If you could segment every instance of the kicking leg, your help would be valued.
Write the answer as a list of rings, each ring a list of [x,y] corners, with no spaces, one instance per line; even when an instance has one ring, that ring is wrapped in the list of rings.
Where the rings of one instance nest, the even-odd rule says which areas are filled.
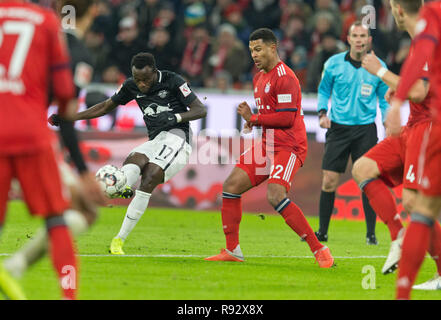
[[[122,245],[141,217],[147,209],[151,194],[157,185],[163,183],[164,179],[164,172],[162,168],[157,165],[152,163],[148,163],[143,171],[142,176],[141,184],[139,189],[135,191],[135,195],[129,205],[125,217],[118,235],[112,240],[110,251],[113,254],[123,254]]]

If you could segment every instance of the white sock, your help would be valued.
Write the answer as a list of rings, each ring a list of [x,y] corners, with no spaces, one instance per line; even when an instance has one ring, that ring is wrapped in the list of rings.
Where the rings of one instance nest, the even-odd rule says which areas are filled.
[[[128,207],[123,223],[119,232],[118,237],[125,240],[130,233],[136,225],[139,220],[147,208],[151,194],[139,190],[135,190],[135,195]]]
[[[132,164],[125,164],[121,169],[121,170],[124,174],[126,177],[127,181],[127,185],[131,187],[137,182],[140,176],[141,172],[141,170],[138,165]]]

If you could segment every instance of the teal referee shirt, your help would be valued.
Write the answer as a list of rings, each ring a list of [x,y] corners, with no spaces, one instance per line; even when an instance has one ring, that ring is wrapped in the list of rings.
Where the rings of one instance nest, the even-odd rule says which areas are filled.
[[[361,66],[361,62],[358,62],[350,58],[349,50],[335,55],[329,58],[324,65],[324,68],[318,90],[318,103],[317,110],[319,111],[323,109],[327,111],[329,98],[331,98],[331,103],[330,120],[339,124],[348,125],[361,125],[374,123],[377,112],[377,100],[381,111],[383,122],[385,121],[386,113],[389,106],[384,97],[388,87],[379,77],[372,75]],[[380,60],[381,64],[386,68],[386,64]]]

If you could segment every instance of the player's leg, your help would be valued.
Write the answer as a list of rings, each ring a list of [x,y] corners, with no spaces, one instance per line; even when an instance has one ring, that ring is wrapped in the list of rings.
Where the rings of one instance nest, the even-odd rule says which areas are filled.
[[[316,233],[320,241],[326,242],[328,239],[328,235],[327,235],[330,222],[334,207],[335,197],[335,193],[338,186],[339,180],[341,174],[337,172],[328,170],[323,170],[322,175],[322,185],[319,203],[319,229]]]
[[[427,250],[429,250],[431,237],[436,220],[441,209],[441,196],[429,196],[419,193],[417,197],[413,212],[411,216],[411,221],[406,231],[402,248],[402,255],[399,264],[399,272],[397,282],[397,299],[410,299],[410,292],[419,270],[423,262]]]
[[[64,170],[71,170],[66,164],[66,167],[63,166],[63,170],[62,174],[64,182],[70,186],[72,202],[71,203],[71,208],[65,211],[63,215],[67,226],[68,226],[73,236],[76,237],[84,233],[95,222],[97,215],[96,205],[79,190],[78,186],[66,181],[64,177],[68,174]],[[30,266],[31,266],[41,259],[46,253],[48,249],[48,236],[46,228],[40,228],[35,234],[22,248],[4,261],[4,266],[15,278],[21,278]]]
[[[162,168],[153,163],[149,163],[143,170],[140,187],[135,192],[135,194],[129,205],[120,230],[117,236],[123,243],[141,218],[148,206],[151,194],[156,187],[164,181],[164,172]]]
[[[141,183],[139,189],[135,191],[135,195],[128,206],[127,211],[118,235],[113,239],[110,248],[111,254],[124,254],[122,247],[125,240],[141,218],[148,206],[151,195],[156,186],[169,180],[188,164],[189,159],[191,152],[191,146],[187,143],[185,139],[178,135],[163,131],[155,139],[144,144],[132,150],[130,163],[138,165],[141,169]],[[130,164],[127,160],[125,165]],[[135,179],[135,174],[132,178]]]
[[[301,209],[292,201],[286,196],[291,186],[291,182],[294,178],[295,174],[302,164],[297,158],[295,154],[287,151],[280,151],[275,156],[272,162],[273,164],[268,182],[267,197],[268,201],[283,218],[290,228],[306,241],[317,260],[320,267],[330,267],[334,264],[328,248],[324,246],[320,243],[305,217]]]
[[[398,234],[403,227],[401,223],[395,200],[389,188],[397,186],[401,184],[403,180],[404,163],[403,159],[404,155],[401,137],[392,137],[384,140],[372,148],[355,162],[352,169],[352,176],[362,191],[366,196],[371,206],[375,212],[388,227],[392,241],[396,240]]]
[[[403,242],[402,251],[402,255],[399,264],[399,273],[397,281],[397,299],[409,299],[412,286],[426,253],[430,245],[430,239],[435,221],[441,208],[441,176],[438,174],[441,161],[441,142],[439,138],[441,131],[441,125],[437,123],[432,123],[427,129],[422,140],[418,173],[416,177],[420,183],[420,187],[411,216],[411,222],[407,228]]]
[[[244,261],[243,255],[239,243],[239,228],[242,216],[242,210],[241,195],[253,187],[259,184],[266,179],[269,175],[259,175],[257,171],[265,167],[267,164],[257,165],[255,152],[259,150],[260,146],[253,146],[240,157],[239,162],[225,181],[223,185],[222,203],[221,212],[223,230],[226,240],[226,249],[222,249],[220,254],[206,258],[207,261],[235,261],[239,262]]]
[[[124,162],[121,170],[124,174],[127,180],[125,189],[122,194],[122,198],[129,198],[133,196],[133,188],[136,183],[139,179],[142,171],[148,163],[149,161],[148,157],[145,154],[136,152],[131,152]]]
[[[75,299],[76,295],[78,275],[76,265],[76,259],[74,252],[72,237],[63,217],[62,213],[68,208],[69,204],[65,197],[68,193],[65,186],[62,184],[58,169],[58,165],[55,159],[54,151],[50,148],[39,153],[40,154],[21,156],[15,162],[15,170],[22,188],[24,199],[28,206],[31,213],[44,217],[46,220],[46,226],[49,237],[51,257],[53,264],[62,285],[62,294],[65,299]],[[35,181],[39,181],[39,188],[35,188]],[[74,281],[67,281],[70,279]]]
[[[12,166],[11,161],[8,157],[0,156],[0,232],[2,227],[5,220],[6,211],[9,191],[12,177],[13,177],[13,170]],[[27,299],[25,295],[19,284],[12,278],[4,267],[2,263],[0,265],[0,292],[4,294],[7,299],[16,300],[22,300]]]
[[[377,135],[377,131],[375,123],[366,125],[355,126],[353,134],[354,134],[354,138],[351,143],[351,153],[352,163],[354,163],[362,156],[377,144],[378,139]],[[368,245],[377,245],[378,243],[375,233],[376,220],[376,216],[375,212],[369,203],[369,201],[365,193],[362,193],[362,197],[363,209],[365,217],[366,225],[366,241]]]

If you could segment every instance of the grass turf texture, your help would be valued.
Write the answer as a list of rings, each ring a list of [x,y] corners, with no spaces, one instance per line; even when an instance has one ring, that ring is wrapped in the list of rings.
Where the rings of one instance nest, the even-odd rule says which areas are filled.
[[[329,245],[338,266],[330,269],[319,269],[306,243],[299,241],[299,237],[288,227],[280,216],[243,214],[240,236],[242,249],[246,259],[245,263],[203,261],[203,257],[217,254],[225,242],[221,226],[220,212],[200,212],[181,210],[152,208],[148,209],[126,242],[124,248],[126,256],[112,256],[108,254],[109,242],[118,232],[125,213],[125,207],[101,208],[98,220],[90,231],[76,240],[80,263],[79,299],[175,299],[194,300],[267,299],[271,300],[300,299],[394,299],[396,274],[382,276],[381,269],[388,251],[390,240],[386,227],[381,223],[377,223],[378,246],[368,246],[365,242],[365,223],[353,221],[331,221]],[[10,202],[7,221],[0,239],[0,252],[4,258],[22,246],[41,224],[41,220],[30,218],[22,202]],[[60,293],[50,260],[45,258],[26,273],[21,283],[29,299],[60,299]],[[416,283],[425,281],[432,277],[436,271],[434,262],[426,258]],[[371,273],[363,273],[363,267],[368,265],[375,267],[376,289],[363,289],[362,280]],[[412,299],[441,299],[441,292],[423,292],[413,291]],[[317,229],[318,218],[309,218],[312,228]]]

